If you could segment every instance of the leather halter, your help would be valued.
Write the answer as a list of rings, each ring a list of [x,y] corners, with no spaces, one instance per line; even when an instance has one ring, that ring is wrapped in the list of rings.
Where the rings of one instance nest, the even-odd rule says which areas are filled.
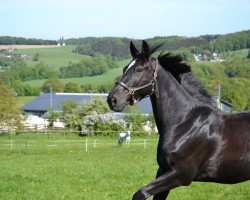
[[[157,77],[157,73],[156,69],[157,63],[158,63],[156,59],[155,58],[156,63],[154,71],[153,78],[150,82],[142,86],[138,87],[130,87],[126,85],[126,84],[121,81],[120,80],[116,81],[116,85],[120,85],[126,89],[127,89],[129,93],[131,96],[132,100],[131,104],[134,105],[137,101],[135,97],[135,93],[141,90],[151,86],[151,92],[150,94],[145,96],[145,97],[153,95],[155,93],[156,93],[158,97]],[[140,98],[139,100],[141,100]]]

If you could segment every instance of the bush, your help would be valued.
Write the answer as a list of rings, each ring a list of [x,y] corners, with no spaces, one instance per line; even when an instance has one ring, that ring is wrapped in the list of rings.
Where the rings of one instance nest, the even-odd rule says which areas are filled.
[[[109,135],[113,133],[111,132],[118,131],[122,131],[124,130],[126,126],[126,122],[124,120],[120,119],[119,119],[113,114],[112,113],[100,114],[99,115],[95,112],[94,114],[88,115],[83,118],[83,123],[86,127],[88,129],[94,131],[98,131],[94,134]],[[100,133],[97,132],[100,131]],[[104,131],[106,132],[103,132]]]

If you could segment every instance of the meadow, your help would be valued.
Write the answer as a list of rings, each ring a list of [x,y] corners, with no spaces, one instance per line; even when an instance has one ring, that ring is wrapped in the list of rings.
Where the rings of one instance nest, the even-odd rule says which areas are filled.
[[[75,47],[76,46],[72,46],[68,45],[70,46],[59,47],[49,48],[35,48],[23,49],[19,49],[14,53],[21,54],[25,54],[30,56],[26,61],[28,65],[33,66],[34,66],[40,62],[42,62],[58,70],[60,67],[68,65],[69,62],[78,62],[83,58],[86,56],[80,54],[74,53],[72,51]],[[33,61],[33,56],[38,53],[39,55],[39,61]]]
[[[81,85],[86,85],[90,84],[94,86],[98,86],[105,85],[111,82],[113,82],[114,79],[122,74],[122,68],[126,66],[129,63],[130,59],[126,59],[122,61],[118,61],[118,63],[119,67],[117,68],[111,69],[102,75],[85,77],[79,78],[73,78],[61,79],[59,80],[63,83],[72,82],[77,83]],[[33,87],[41,87],[44,83],[47,80],[45,79],[36,79],[38,80],[34,80],[23,82]]]
[[[66,135],[50,134],[30,134],[10,135],[0,136],[0,200],[33,199],[41,200],[39,199],[53,200],[58,199],[111,200],[129,200],[135,191],[148,183],[154,179],[157,168],[156,155],[157,136],[149,136],[141,138],[133,138],[132,136],[130,147],[123,146],[122,148],[117,148],[117,141],[116,137],[107,137],[95,136],[81,137],[71,134]],[[169,197],[170,200],[204,200],[208,199],[223,200],[245,200],[250,198],[250,182],[245,182],[240,184],[232,185],[228,185],[208,183],[193,183],[188,187],[182,187],[172,190]],[[88,144],[86,153],[86,139]]]

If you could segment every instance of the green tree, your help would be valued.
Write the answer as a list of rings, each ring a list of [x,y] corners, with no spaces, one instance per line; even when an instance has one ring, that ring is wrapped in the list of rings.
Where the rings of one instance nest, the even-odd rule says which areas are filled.
[[[49,79],[43,84],[42,89],[43,92],[50,92],[51,89],[54,92],[63,92],[64,90],[64,86],[63,84],[59,79],[55,78],[51,78]]]
[[[20,128],[21,126],[21,120],[20,116],[21,112],[20,111],[17,107],[17,103],[16,100],[11,91],[4,83],[0,82],[0,89],[1,93],[0,98],[0,129],[6,129]]]
[[[52,109],[53,108],[49,108],[49,109],[45,114],[45,118],[47,118],[49,123],[49,127],[53,127],[53,123],[59,118],[60,114]]]
[[[250,59],[250,50],[249,48],[247,58]]]
[[[79,84],[72,82],[67,82],[65,85],[64,92],[69,93],[77,93],[81,92],[81,89]]]
[[[244,84],[244,81],[239,81],[241,80],[236,78],[232,78],[223,84],[222,85],[222,98],[232,103],[234,112],[235,111],[240,111],[247,110],[249,107],[250,101],[249,103],[250,96],[250,92],[249,81],[245,81],[249,83],[248,84]]]
[[[107,113],[109,110],[109,108],[107,102],[101,97],[100,97],[96,96],[98,97],[93,97],[93,99],[88,101],[83,102],[82,106],[80,108],[80,115],[83,116],[90,115],[94,113],[101,114]]]
[[[66,101],[62,103],[63,117],[63,119],[65,123],[68,128],[73,128],[75,129],[82,130],[83,126],[84,126],[83,122],[83,118],[88,115],[92,115],[95,114],[95,115],[107,113],[109,110],[109,108],[106,102],[103,98],[99,97],[94,97],[92,100],[86,101],[79,105],[76,103],[72,101]]]
[[[67,127],[71,129],[73,129],[78,128],[76,129],[81,130],[82,124],[82,120],[79,116],[79,107],[78,103],[71,100],[66,100],[61,103],[61,107],[63,112],[62,115],[62,119]]]
[[[132,132],[133,131],[144,131],[143,128],[142,124],[146,122],[147,118],[140,112],[137,103],[135,106],[131,106],[126,108],[127,110],[128,115],[125,116],[125,121],[126,121],[130,124]]]
[[[15,96],[25,96],[25,88],[23,84],[20,80],[16,80],[12,82],[11,86],[14,90],[15,94]]]
[[[33,61],[39,61],[39,54],[37,52],[33,57]]]

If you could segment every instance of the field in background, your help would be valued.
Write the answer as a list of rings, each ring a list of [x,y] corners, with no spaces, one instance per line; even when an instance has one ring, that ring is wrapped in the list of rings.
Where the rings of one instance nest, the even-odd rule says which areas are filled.
[[[8,200],[21,199],[31,200],[36,199],[68,199],[115,200],[119,199],[124,200],[130,200],[134,192],[138,189],[154,179],[157,168],[156,157],[156,153],[157,137],[137,138],[131,138],[131,143],[130,147],[117,148],[117,138],[91,136],[87,138],[88,144],[88,150],[86,154],[86,137],[80,137],[76,135],[63,135],[29,134],[31,135],[6,136],[0,136],[0,199]],[[236,200],[234,199],[244,200],[248,199],[250,195],[250,182],[233,185],[229,185],[206,183],[194,183],[188,187],[181,187],[174,190],[170,193],[169,200],[205,200],[209,199],[220,200]],[[147,141],[144,149],[144,138]]]
[[[96,86],[105,85],[111,82],[117,77],[122,75],[122,68],[126,66],[129,63],[130,59],[126,59],[122,61],[118,61],[119,68],[111,69],[102,75],[87,77],[78,78],[74,78],[60,79],[63,83],[72,82],[79,83],[77,84],[83,85],[90,84]],[[46,80],[47,79],[37,79],[39,80],[35,80],[24,82],[24,83],[28,84],[33,87],[41,87]]]
[[[86,56],[78,54],[77,53],[73,53],[72,50],[76,47],[74,46],[63,46],[65,47],[45,48],[41,48],[35,49],[37,48],[25,49],[18,49],[15,53],[30,55],[30,58],[26,59],[27,64],[33,66],[41,62],[50,66],[56,69],[58,69],[63,66],[67,66],[70,62],[78,62],[83,58]],[[34,61],[32,60],[33,56],[38,53],[39,55],[39,61]]]

